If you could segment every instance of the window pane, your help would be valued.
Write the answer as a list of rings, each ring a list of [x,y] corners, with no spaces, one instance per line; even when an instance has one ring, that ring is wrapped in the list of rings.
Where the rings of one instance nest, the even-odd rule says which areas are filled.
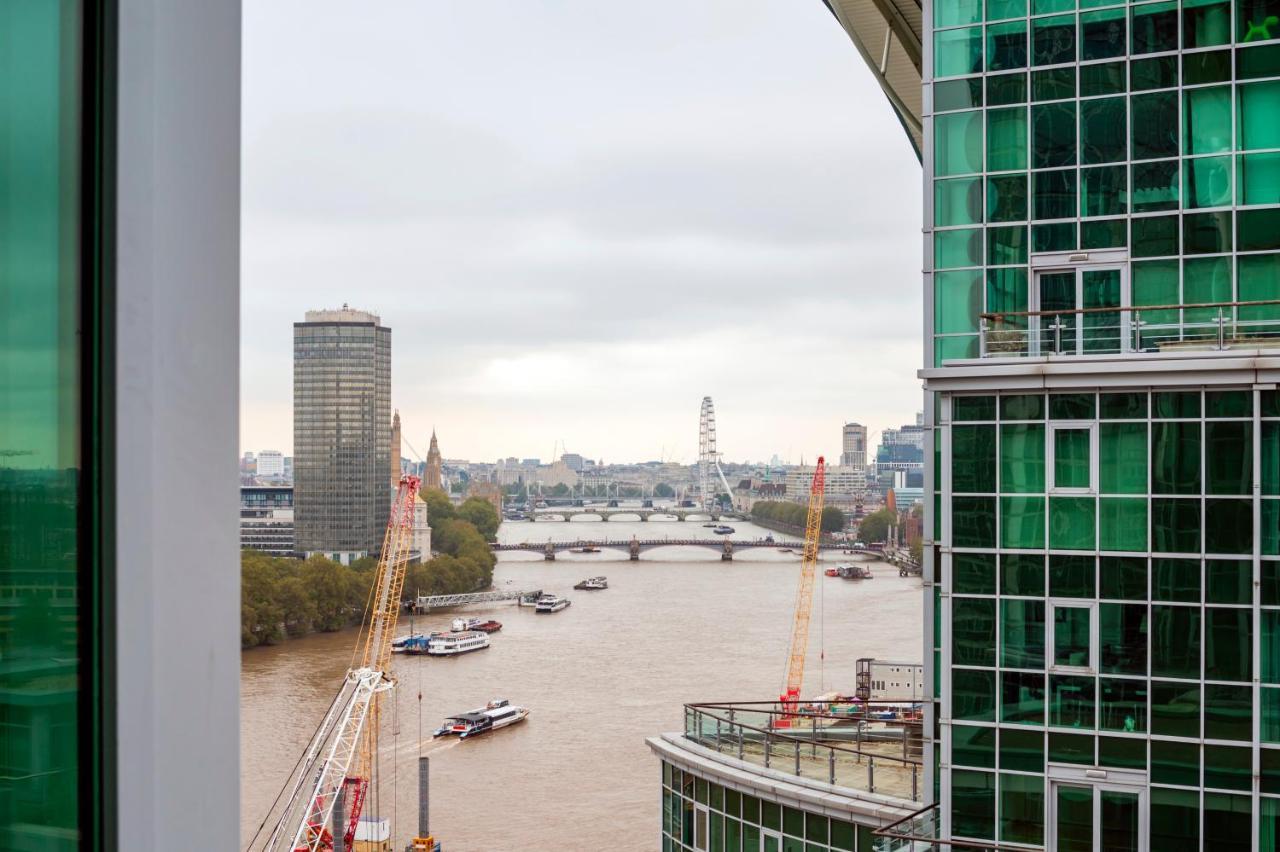
[[[1176,784],[1195,787],[1199,782],[1200,758],[1200,747],[1196,744],[1154,740],[1151,745],[1151,778],[1155,783]]]
[[[1151,474],[1153,494],[1199,494],[1201,489],[1200,458],[1201,424],[1197,422],[1158,422],[1152,423]]]
[[[1178,49],[1178,18],[1177,3],[1168,2],[1144,5],[1133,9],[1132,36],[1132,53],[1136,55],[1174,50]]]
[[[952,503],[953,547],[991,548],[995,547],[995,497],[954,497]]]
[[[1039,731],[1002,727],[999,736],[1000,767],[1004,769],[1037,772],[1043,771],[1045,761],[1043,734]]]
[[[988,171],[1023,170],[1027,169],[1027,111],[1025,106],[1005,109],[995,109],[987,111],[987,167]]]
[[[987,178],[987,219],[991,222],[1019,221],[1027,219],[1027,175],[1024,173]]]
[[[1223,257],[1191,258],[1184,261],[1184,304],[1205,304],[1229,302],[1233,300],[1232,268],[1229,258]],[[1184,315],[1188,322],[1215,322],[1219,308],[1187,308]],[[1224,317],[1230,318],[1231,311],[1230,307],[1222,309]]]
[[[953,591],[959,594],[996,594],[996,558],[993,554],[957,553],[952,556]]]
[[[1147,561],[1145,557],[1112,557],[1104,556],[1099,558],[1100,598],[1111,599],[1144,600],[1147,596]]]
[[[1252,433],[1252,423],[1240,421],[1212,421],[1205,424],[1205,460],[1207,484],[1206,493],[1225,495],[1235,494],[1242,495],[1250,493],[1252,478],[1253,452]]]
[[[959,493],[993,493],[996,489],[996,425],[954,425],[952,429],[952,491]]]
[[[1205,598],[1207,603],[1232,604],[1252,604],[1252,563],[1248,560],[1208,560],[1205,564]]]
[[[995,835],[995,773],[956,769],[951,772],[952,809],[951,822],[953,833],[958,836],[993,839]]]
[[[1025,20],[987,26],[987,71],[999,71],[1023,68],[1027,66],[1028,43],[1027,26]]]
[[[1036,19],[1033,23],[1032,48],[1033,64],[1037,66],[1053,65],[1075,61],[1076,23],[1073,14],[1054,17]]]
[[[1002,675],[1001,721],[1008,723],[1040,725],[1044,724],[1044,710],[1045,694],[1044,675],[1039,673],[1023,673],[1006,671]]]
[[[1131,97],[1132,119],[1131,131],[1133,159],[1152,159],[1177,156],[1179,152],[1177,129],[1177,116],[1178,108],[1176,94],[1172,92],[1159,92]]]
[[[982,68],[982,55],[983,41],[982,28],[978,26],[935,33],[934,65],[936,77],[957,76],[981,72]]]
[[[1146,731],[1147,707],[1147,681],[1125,680],[1104,678],[1099,681],[1100,703],[1100,716],[1099,727],[1104,730],[1120,731],[1130,733]]]
[[[1001,665],[1010,668],[1023,668],[1040,669],[1044,668],[1045,618],[1044,602],[1013,599],[1005,599],[1001,602],[1001,628],[1002,632]]]
[[[1242,301],[1275,300],[1280,292],[1280,253],[1239,257],[1237,261],[1238,298]],[[1264,305],[1253,307],[1240,307],[1239,316],[1241,320],[1269,320],[1280,319],[1280,305]]]
[[[1050,502],[1050,546],[1055,549],[1074,550],[1093,550],[1095,546],[1095,499],[1091,497],[1051,497]]]
[[[1184,176],[1185,184],[1183,196],[1187,208],[1227,206],[1231,204],[1232,195],[1231,178],[1231,157],[1203,157],[1184,161]]]
[[[1037,102],[1055,100],[1070,99],[1076,97],[1076,72],[1073,66],[1033,71],[1031,75],[1032,101]]]
[[[1206,745],[1204,749],[1204,786],[1209,787],[1223,788],[1249,791],[1252,785],[1251,756],[1250,749],[1230,746]],[[1206,794],[1206,803],[1211,798],[1212,794]]]
[[[1135,257],[1153,257],[1179,254],[1179,224],[1177,216],[1136,218],[1131,221],[1133,253]],[[1176,275],[1176,264],[1173,268]]]
[[[1013,549],[1037,549],[1045,547],[1045,517],[1046,505],[1044,496],[1002,496],[1000,500],[1001,522],[1001,547]]]
[[[1120,674],[1145,675],[1147,670],[1147,606],[1140,604],[1123,604],[1101,603],[1099,607],[1099,664],[1102,672]]]
[[[1026,269],[1012,270],[988,270],[988,310],[1026,310]],[[1016,264],[1025,264],[1027,260],[1027,226],[987,228],[987,263],[991,265]],[[993,290],[1002,294],[993,304],[991,297]],[[1008,307],[1017,303],[1021,308]]]
[[[1121,97],[1085,101],[1081,103],[1080,129],[1081,141],[1081,163],[1086,164],[1105,163],[1123,161],[1127,156],[1127,116],[1126,99]]]
[[[956,225],[970,225],[980,223],[982,214],[982,184],[979,178],[961,178],[935,181],[935,225],[941,226]]]
[[[1076,164],[1076,102],[1067,101],[1036,105],[1032,107],[1032,167],[1038,169],[1072,165]]]
[[[1204,795],[1204,821],[1205,835],[1214,839],[1213,843],[1215,850],[1222,852],[1252,852],[1252,802],[1249,796],[1210,792]],[[1208,782],[1212,755],[1206,752],[1206,783]]]
[[[1081,215],[1087,217],[1121,215],[1127,212],[1127,170],[1125,166],[1106,166],[1081,170]]]
[[[1200,812],[1198,792],[1154,787],[1151,791],[1150,835],[1152,850],[1174,850],[1199,848],[1200,842]]]
[[[1237,685],[1207,684],[1205,688],[1205,737],[1212,739],[1226,739],[1248,741],[1252,739],[1252,687],[1246,684]]]
[[[1198,5],[1188,8],[1189,4],[1184,4],[1183,17],[1183,47],[1188,48],[1206,47],[1231,43],[1231,5],[1228,1]]]
[[[1001,453],[1000,484],[1001,491],[1011,493],[1043,493],[1045,489],[1045,427],[1041,424],[1006,424],[1000,426]]]
[[[995,666],[996,629],[995,624],[995,599],[957,597],[952,599],[952,662],[960,665]]]
[[[1016,73],[992,76],[986,78],[986,92],[988,106],[997,106],[1018,103],[1027,103],[1027,77],[1025,73]]]
[[[992,728],[956,724],[952,728],[952,761],[960,765],[995,768],[996,729]]]
[[[1132,166],[1133,182],[1133,210],[1138,213],[1177,209],[1179,202],[1179,163],[1176,159],[1141,163],[1137,163]]]
[[[982,229],[965,229],[934,231],[935,268],[942,269],[971,266],[978,266],[982,264]]]
[[[1053,666],[1088,667],[1091,661],[1091,610],[1085,607],[1074,607],[1054,606],[1054,649]]]
[[[1226,151],[1232,148],[1232,115],[1231,90],[1229,86],[1190,89],[1185,92],[1183,145],[1185,153],[1193,154]]]
[[[1280,80],[1239,85],[1240,135],[1240,147],[1245,150],[1280,147]],[[1280,27],[1275,28],[1280,36]]]
[[[934,103],[935,112],[944,112],[961,109],[968,109],[983,106],[983,89],[981,77],[939,82],[933,85]]]
[[[1053,432],[1054,440],[1054,488],[1089,488],[1091,484],[1091,437],[1089,429],[1077,429],[1055,428]]]
[[[1249,681],[1252,677],[1252,614],[1250,610],[1235,608],[1207,607],[1205,611],[1205,675],[1216,680],[1235,681]]]
[[[1249,251],[1266,250],[1280,248],[1280,209],[1267,209],[1263,210],[1244,210],[1238,214],[1238,226],[1239,230],[1238,251]]]
[[[1049,675],[1050,699],[1048,724],[1055,727],[1067,727],[1091,729],[1095,727],[1095,679],[1090,676],[1058,675]]]
[[[982,311],[983,275],[981,270],[946,272],[935,273],[935,304],[936,308],[935,329],[938,333],[972,333],[978,331],[978,316]]]
[[[1010,842],[1039,844],[1043,841],[1044,805],[1044,782],[1041,777],[1009,774],[1000,774],[1000,840]]]
[[[1037,394],[1020,394],[1016,395],[1004,395],[1000,397],[1000,419],[1005,420],[1043,420],[1045,416],[1045,399],[1043,395]]]
[[[1154,406],[1154,417],[1159,419],[1186,418],[1197,418],[1201,417],[1200,393],[1195,391],[1185,392],[1166,391],[1153,394]]]
[[[1205,503],[1205,550],[1209,553],[1232,554],[1246,554],[1252,552],[1252,501],[1245,499],[1238,500],[1226,499],[1207,499]]]
[[[1198,608],[1192,607],[1154,604],[1152,610],[1151,675],[1159,677],[1200,678],[1200,626],[1201,616]]]
[[[1107,423],[1099,424],[1099,492],[1106,494],[1145,494],[1147,490],[1147,423]]]
[[[1127,48],[1125,10],[1122,8],[1097,12],[1085,13],[1080,16],[1081,24],[1081,44],[1080,59],[1086,61],[1124,56]]]
[[[1080,66],[1080,97],[1085,97],[1125,93],[1127,89],[1127,77],[1126,66],[1122,61],[1104,64]]]
[[[1134,59],[1130,66],[1130,89],[1135,92],[1166,88],[1177,85],[1177,57],[1165,56],[1143,59]]]
[[[1155,735],[1200,738],[1201,693],[1199,684],[1158,681],[1152,681],[1150,686],[1151,702],[1151,731]]]
[[[1201,598],[1201,563],[1199,559],[1154,558],[1152,562],[1152,599],[1160,601],[1198,603]]]
[[[970,111],[939,115],[934,118],[935,140],[934,174],[939,176],[969,174],[982,171],[982,111]]]
[[[1043,596],[1045,592],[1045,560],[1042,555],[1022,554],[1002,554],[1000,558],[1001,568],[1001,595]]]
[[[953,668],[951,673],[953,718],[962,720],[981,721],[993,721],[995,702],[995,672],[990,670]]]
[[[1151,502],[1151,544],[1153,552],[1172,553],[1198,553],[1200,549],[1201,504],[1199,499],[1185,499],[1153,498]]]
[[[949,2],[937,5],[934,10],[934,24],[938,29],[980,22],[982,18],[982,0],[949,0]]]

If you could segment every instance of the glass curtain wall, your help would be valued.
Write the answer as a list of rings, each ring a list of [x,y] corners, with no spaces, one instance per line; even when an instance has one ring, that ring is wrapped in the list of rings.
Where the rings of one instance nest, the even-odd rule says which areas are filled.
[[[0,848],[8,850],[72,850],[101,847],[103,809],[96,780],[101,777],[100,654],[97,599],[100,587],[95,541],[100,506],[85,497],[102,474],[84,447],[97,444],[99,326],[83,320],[99,311],[97,223],[92,215],[102,189],[95,139],[103,105],[97,90],[86,92],[84,80],[99,82],[105,4],[30,1],[0,3],[0,578]]]
[[[1167,340],[1216,318],[1216,308],[1181,307],[1220,302],[1280,299],[1280,44],[1280,0],[1194,0],[1130,3],[1100,0],[950,0],[933,4],[931,152],[932,180],[934,363],[979,356],[980,314],[1031,310],[1029,256],[1034,253],[1127,249],[1133,305],[1152,307],[1141,316]],[[1226,318],[1249,332],[1280,333],[1280,304],[1226,309]],[[1025,318],[1003,325],[1015,337]]]

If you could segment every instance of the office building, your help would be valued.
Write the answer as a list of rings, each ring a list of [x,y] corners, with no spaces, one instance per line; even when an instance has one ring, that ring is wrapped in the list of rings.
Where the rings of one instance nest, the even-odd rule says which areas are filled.
[[[240,14],[238,2],[73,2],[0,3],[0,378],[0,849],[16,852],[67,852],[84,849],[230,849],[239,847],[238,621],[239,603],[236,539],[239,299]]]
[[[866,452],[868,435],[866,426],[856,423],[845,423],[842,430],[842,453],[840,459],[841,466],[862,468],[866,466],[867,456]]]
[[[880,18],[864,0],[831,0],[829,7],[863,52],[922,157],[925,182],[925,458],[926,685],[934,692],[924,724],[932,806],[913,823],[920,834],[950,842],[1036,849],[1274,850],[1280,816],[1280,499],[1279,361],[1272,347],[1280,311],[1280,8],[1254,0],[1121,3],[947,2]],[[885,36],[887,65],[865,48]]]
[[[305,321],[294,323],[294,484],[296,548],[305,557],[318,553],[347,565],[356,558],[379,553],[392,498],[387,480],[391,464],[391,330],[383,325],[379,316],[344,306],[338,310],[306,311]]]
[[[393,416],[391,428],[390,465],[390,485],[393,490],[398,489],[402,471],[402,437],[400,416],[397,409]]]
[[[261,478],[268,479],[280,479],[284,477],[284,457],[281,452],[272,450],[265,450],[258,453],[256,459],[256,475]]]
[[[295,553],[295,541],[293,495],[293,487],[285,485],[257,485],[240,487],[240,549],[253,549],[276,557],[293,557]]]
[[[867,486],[865,468],[837,466],[825,467],[824,476],[824,493],[828,498],[857,496],[864,493]],[[784,480],[786,498],[792,500],[807,500],[811,489],[815,470],[814,466],[798,466],[787,469]]]

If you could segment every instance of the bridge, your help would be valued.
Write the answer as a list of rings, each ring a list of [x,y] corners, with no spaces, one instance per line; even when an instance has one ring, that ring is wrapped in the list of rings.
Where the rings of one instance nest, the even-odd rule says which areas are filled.
[[[712,522],[735,521],[747,521],[747,517],[731,512],[710,511],[700,508],[666,509],[614,507],[575,506],[539,509],[534,512],[506,513],[503,519],[510,520],[520,519],[537,522],[568,522],[573,518],[590,516],[599,518],[605,522],[615,515],[636,516],[642,522],[648,522],[652,518],[654,522],[686,522],[690,517],[707,518]]]
[[[732,561],[734,552],[755,549],[792,550],[799,555],[804,547],[803,541],[787,541],[764,539],[736,540],[727,537],[719,540],[709,539],[644,539],[589,541],[550,541],[541,543],[492,544],[492,549],[496,552],[520,551],[542,553],[546,561],[554,561],[558,552],[587,549],[622,551],[628,554],[630,561],[639,561],[641,553],[659,548],[677,546],[690,546],[708,548],[719,552],[722,561]],[[851,549],[846,544],[830,543],[820,543],[819,548],[825,551],[843,551],[850,556],[870,556],[880,560],[884,551],[884,545],[870,544],[864,549]]]
[[[542,594],[542,589],[531,590],[497,591],[428,596],[417,596],[411,607],[417,612],[425,612],[431,609],[459,606],[469,604],[515,600],[521,605],[532,605]]]

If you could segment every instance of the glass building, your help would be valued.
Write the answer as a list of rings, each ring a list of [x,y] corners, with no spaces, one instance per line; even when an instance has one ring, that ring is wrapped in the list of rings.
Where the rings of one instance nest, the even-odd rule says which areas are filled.
[[[201,814],[200,846],[230,849],[237,841],[238,582],[232,534],[238,401],[239,67],[240,20],[238,2],[0,2],[0,849],[18,851],[192,848],[191,814]]]
[[[376,315],[344,307],[340,310],[306,312],[306,322],[294,323],[294,485],[296,550],[304,557],[319,553],[348,565],[353,559],[379,552],[390,508],[391,493],[386,480],[391,461],[391,332]]]
[[[1280,4],[1272,0],[952,0],[919,4],[826,0],[881,82],[925,167],[926,451],[925,650],[934,697],[926,717],[925,761],[932,800],[917,836],[989,848],[1274,850],[1280,819],[1280,359],[1274,344],[1280,330]],[[907,58],[918,43],[917,79],[888,49],[901,43]],[[911,847],[885,837],[884,849]]]

